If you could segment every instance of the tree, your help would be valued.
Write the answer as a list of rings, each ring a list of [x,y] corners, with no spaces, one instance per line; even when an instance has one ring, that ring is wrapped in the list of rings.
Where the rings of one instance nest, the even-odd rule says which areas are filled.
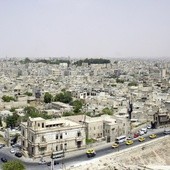
[[[116,83],[124,83],[124,80],[120,79],[116,79]]]
[[[83,104],[83,101],[81,100],[75,100],[75,102],[74,100],[72,104],[74,108],[74,113],[79,113],[82,108]]]
[[[13,106],[10,110],[10,112],[15,112],[16,108],[14,107]]]
[[[17,160],[13,160],[9,161],[3,164],[2,167],[3,170],[26,170],[25,166],[24,165],[21,161]]]
[[[18,119],[19,121],[19,116],[18,115],[14,113],[12,116],[8,116],[6,119],[6,126],[9,127],[13,128],[17,126],[19,123]]]
[[[128,83],[128,86],[137,86],[138,85],[137,82],[133,81],[133,82]]]
[[[53,96],[48,92],[46,92],[44,96],[44,102],[47,103],[51,103]]]
[[[111,110],[107,107],[103,109],[102,112],[104,114],[113,115],[113,111]]]
[[[63,116],[70,116],[75,114],[72,112],[65,112],[64,111]]]
[[[51,119],[52,117],[52,115],[48,115],[47,112],[39,112],[35,107],[29,106],[24,108],[25,115],[22,119],[22,121],[27,121],[28,119],[28,117],[32,117],[33,118],[37,117],[41,117],[45,119]]]
[[[32,96],[33,94],[30,92],[25,92],[27,93],[23,93],[28,96]]]
[[[5,102],[10,102],[12,99],[14,102],[15,99],[13,97],[4,95],[3,97],[2,95],[2,100]]]
[[[62,92],[58,94],[57,93],[54,100],[57,101],[65,103],[69,103],[73,100],[72,97],[71,93],[67,91],[64,91]]]

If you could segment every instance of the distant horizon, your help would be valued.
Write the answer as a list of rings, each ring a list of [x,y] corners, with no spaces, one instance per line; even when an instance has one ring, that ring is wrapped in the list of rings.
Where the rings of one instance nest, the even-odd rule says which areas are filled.
[[[163,58],[170,58],[170,50],[169,46],[170,42],[170,9],[170,0],[121,0],[92,0],[40,0],[31,0],[27,1],[19,0],[12,1],[6,0],[0,2],[0,58],[26,58],[47,58],[51,56],[77,58],[100,58],[98,57],[107,58],[129,58],[160,58],[164,56]]]
[[[29,57],[0,57],[0,60],[5,60],[9,61],[10,60],[23,60],[27,58],[31,60],[42,60],[40,59],[48,60],[52,59],[67,60],[78,60],[93,59],[107,59],[112,61],[117,60],[144,60],[142,61],[149,60],[153,60],[151,61],[156,60],[157,62],[157,60],[161,61],[159,60],[164,61],[164,60],[166,61],[170,61],[170,57],[144,57],[140,56],[142,57],[134,56],[136,57],[111,57],[113,58],[107,57],[82,57],[80,58],[72,57],[68,56],[70,57],[31,57],[33,58]]]

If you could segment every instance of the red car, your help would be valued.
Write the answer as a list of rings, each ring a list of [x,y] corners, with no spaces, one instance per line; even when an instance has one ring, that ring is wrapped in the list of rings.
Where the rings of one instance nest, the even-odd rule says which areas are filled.
[[[139,135],[139,133],[135,133],[134,136],[134,138],[137,138]]]

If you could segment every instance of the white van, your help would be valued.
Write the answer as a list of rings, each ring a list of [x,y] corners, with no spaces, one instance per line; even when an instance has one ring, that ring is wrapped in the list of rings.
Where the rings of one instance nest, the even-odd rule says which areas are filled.
[[[120,143],[122,143],[126,141],[126,136],[119,136],[121,137],[117,137],[115,142],[119,144]]]

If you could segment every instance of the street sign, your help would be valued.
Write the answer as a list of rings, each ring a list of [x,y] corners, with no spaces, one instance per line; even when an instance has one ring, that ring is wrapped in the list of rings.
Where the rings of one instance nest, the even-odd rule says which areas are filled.
[[[64,152],[63,151],[59,151],[57,152],[53,152],[51,156],[52,159],[55,159],[64,157]]]

